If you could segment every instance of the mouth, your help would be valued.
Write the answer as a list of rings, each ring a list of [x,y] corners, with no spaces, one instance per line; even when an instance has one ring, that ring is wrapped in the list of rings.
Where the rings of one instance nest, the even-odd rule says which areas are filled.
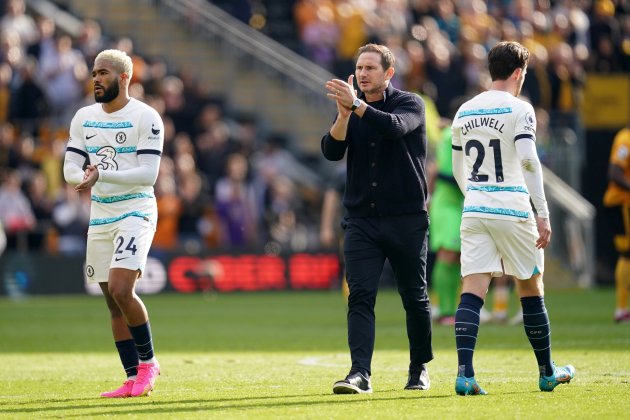
[[[95,93],[100,92],[102,93],[103,92],[103,88],[100,86],[96,86],[95,85],[94,90]]]

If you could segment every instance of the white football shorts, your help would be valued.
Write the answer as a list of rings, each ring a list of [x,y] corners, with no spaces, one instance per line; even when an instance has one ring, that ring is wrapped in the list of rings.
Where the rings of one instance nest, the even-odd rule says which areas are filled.
[[[86,275],[87,283],[95,283],[108,282],[109,268],[122,268],[141,271],[140,276],[144,270],[155,231],[155,223],[136,217],[128,217],[112,224],[111,230],[104,232],[89,232],[87,239],[86,264]]]
[[[461,240],[461,268],[462,276],[481,273],[491,273],[491,277],[499,277],[504,274],[511,275],[519,279],[529,279],[535,274],[544,272],[544,251],[535,247],[535,243],[538,238],[538,233],[535,221],[531,219],[523,221],[515,221],[500,219],[495,219],[464,217],[460,226]]]

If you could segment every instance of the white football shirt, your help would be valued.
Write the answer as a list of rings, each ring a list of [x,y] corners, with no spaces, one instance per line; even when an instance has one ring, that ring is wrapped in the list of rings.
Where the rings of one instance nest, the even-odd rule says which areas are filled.
[[[76,113],[71,123],[70,134],[67,151],[78,153],[87,158],[91,164],[97,166],[100,171],[120,171],[139,167],[138,155],[147,154],[161,155],[163,149],[164,133],[163,123],[157,111],[137,99],[131,98],[127,105],[113,113],[105,113],[100,102],[82,108]],[[105,182],[98,182],[92,187],[90,225],[90,231],[101,231],[109,229],[113,223],[129,217],[137,217],[157,223],[157,207],[153,186],[133,185],[122,185]]]
[[[462,105],[455,116],[452,126],[453,133],[452,148],[464,152],[464,174],[466,178],[466,192],[463,213],[463,217],[495,218],[525,220],[532,216],[530,198],[515,145],[515,141],[535,141],[536,121],[533,106],[505,91],[491,90],[476,96]]]

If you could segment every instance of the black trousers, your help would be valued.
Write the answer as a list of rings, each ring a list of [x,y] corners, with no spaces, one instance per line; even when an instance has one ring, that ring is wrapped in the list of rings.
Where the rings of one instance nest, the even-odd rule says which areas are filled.
[[[420,365],[433,359],[431,339],[431,314],[427,288],[426,274],[428,231],[428,217],[426,213],[406,215],[358,218],[345,218],[343,225],[345,230],[344,247],[347,280],[350,292],[348,302],[348,340],[352,363],[351,372],[360,371],[371,374],[371,364],[375,339],[375,315],[374,311],[380,278],[386,257],[392,266],[398,289],[406,314],[406,324],[410,350],[410,371],[420,370]]]

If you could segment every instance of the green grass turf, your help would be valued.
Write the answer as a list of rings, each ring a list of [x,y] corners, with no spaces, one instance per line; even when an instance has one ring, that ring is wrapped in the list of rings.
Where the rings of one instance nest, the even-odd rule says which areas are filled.
[[[558,364],[572,363],[578,372],[571,384],[558,387],[553,393],[540,393],[537,384],[537,366],[522,326],[482,325],[475,357],[477,379],[490,395],[473,397],[457,397],[453,390],[457,362],[452,327],[434,326],[435,359],[429,365],[433,385],[428,392],[403,391],[408,360],[403,311],[397,294],[383,289],[377,302],[377,336],[372,375],[374,395],[332,395],[331,384],[345,375],[349,367],[344,305],[339,292],[297,292],[213,295],[164,295],[143,297],[150,312],[156,349],[163,370],[152,397],[118,400],[99,399],[98,393],[118,386],[124,378],[110,334],[108,316],[102,297],[38,297],[17,301],[0,298],[0,418],[95,418],[106,416],[133,418],[343,418],[364,419],[393,418],[630,418],[630,324],[616,325],[611,322],[614,298],[611,290],[549,292],[546,303],[552,320],[553,356]]]

